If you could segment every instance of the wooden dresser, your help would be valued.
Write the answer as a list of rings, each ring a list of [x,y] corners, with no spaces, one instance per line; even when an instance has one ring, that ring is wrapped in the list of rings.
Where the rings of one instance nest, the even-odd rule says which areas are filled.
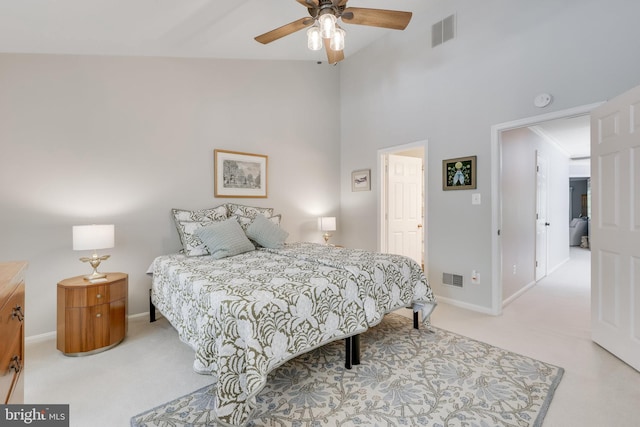
[[[2,262],[0,266],[0,390],[1,404],[18,404],[24,402],[24,324],[25,302],[25,290],[24,275],[27,266],[27,262]]]
[[[120,343],[126,335],[127,325],[128,275],[124,273],[108,273],[105,281],[95,283],[85,280],[83,275],[63,280],[57,284],[57,349],[69,356],[82,356],[104,351]]]

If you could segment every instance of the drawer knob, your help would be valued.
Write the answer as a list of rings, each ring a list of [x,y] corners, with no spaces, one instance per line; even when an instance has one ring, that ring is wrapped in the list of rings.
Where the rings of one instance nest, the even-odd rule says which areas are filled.
[[[102,317],[101,316],[101,313],[97,313],[96,316],[98,318]]]
[[[24,318],[24,314],[21,306],[17,306],[13,308],[12,317],[13,318],[18,318],[16,319],[20,322],[22,322]]]
[[[21,361],[19,356],[14,356],[11,360],[11,362],[9,368],[10,370],[14,370],[17,374],[18,373],[22,370]]]
[[[98,299],[102,298],[102,295],[101,294],[97,294],[96,296]]]

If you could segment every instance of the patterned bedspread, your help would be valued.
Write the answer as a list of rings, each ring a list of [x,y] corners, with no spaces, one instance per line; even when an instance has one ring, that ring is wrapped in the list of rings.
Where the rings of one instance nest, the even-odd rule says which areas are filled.
[[[433,293],[419,265],[410,258],[398,255],[377,253],[364,250],[322,245],[312,243],[301,242],[285,245],[284,249],[259,249],[295,258],[313,261],[350,272],[361,290],[368,325],[373,326],[381,321],[384,315],[396,309],[413,305],[414,310],[421,311],[423,321],[426,327],[430,327],[430,315],[436,304]]]
[[[153,275],[152,302],[178,331],[180,338],[195,350],[194,368],[197,372],[211,374],[217,382],[217,415],[222,424],[243,425],[250,420],[256,396],[265,384],[268,373],[289,359],[332,341],[363,332],[371,325],[379,322],[384,314],[398,307],[410,306],[412,302],[424,303],[429,313],[435,304],[431,291],[422,272],[416,264],[406,258],[311,244],[292,244],[281,250],[258,250],[219,260],[207,256],[191,257],[177,254],[157,257],[150,268]]]

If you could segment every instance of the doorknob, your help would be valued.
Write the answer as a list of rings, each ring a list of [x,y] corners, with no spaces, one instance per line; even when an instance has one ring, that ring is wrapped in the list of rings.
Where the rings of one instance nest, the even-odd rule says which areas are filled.
[[[550,223],[546,222],[545,221],[545,226],[550,226]]]
[[[422,228],[423,227],[422,224],[418,224],[417,226],[418,228]]]

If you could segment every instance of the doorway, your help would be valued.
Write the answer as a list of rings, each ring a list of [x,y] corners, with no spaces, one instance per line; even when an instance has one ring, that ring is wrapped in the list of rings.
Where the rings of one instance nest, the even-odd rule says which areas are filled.
[[[569,180],[569,155],[564,156],[567,166],[562,166],[562,155],[555,161],[553,151],[561,151],[558,147],[548,148],[554,146],[552,138],[543,138],[545,123],[572,119],[578,117],[588,117],[589,113],[600,104],[593,104],[570,109],[492,126],[492,160],[496,166],[492,170],[492,191],[496,196],[492,202],[494,232],[492,242],[493,263],[491,272],[496,279],[492,284],[492,314],[501,314],[503,306],[509,303],[533,286],[540,277],[550,273],[569,259],[569,224],[566,219],[569,211],[569,189],[566,184]],[[549,178],[548,195],[541,201],[538,193],[538,154],[536,149],[542,151],[549,165],[548,170]],[[540,203],[547,207],[547,217],[544,223],[545,239],[538,239],[540,228],[536,217]],[[521,142],[520,147],[515,148],[504,141],[515,134]],[[544,256],[545,265],[544,274],[536,263],[538,256]],[[519,174],[517,183],[504,179],[507,173]],[[549,249],[547,253],[539,247],[542,243]],[[546,144],[534,144],[542,139],[547,139]],[[561,184],[556,177],[562,177]]]
[[[426,203],[426,165],[427,141],[419,141],[414,143],[384,149],[378,151],[379,189],[379,220],[378,249],[384,253],[391,253],[403,255],[414,259],[423,269],[427,262]]]

